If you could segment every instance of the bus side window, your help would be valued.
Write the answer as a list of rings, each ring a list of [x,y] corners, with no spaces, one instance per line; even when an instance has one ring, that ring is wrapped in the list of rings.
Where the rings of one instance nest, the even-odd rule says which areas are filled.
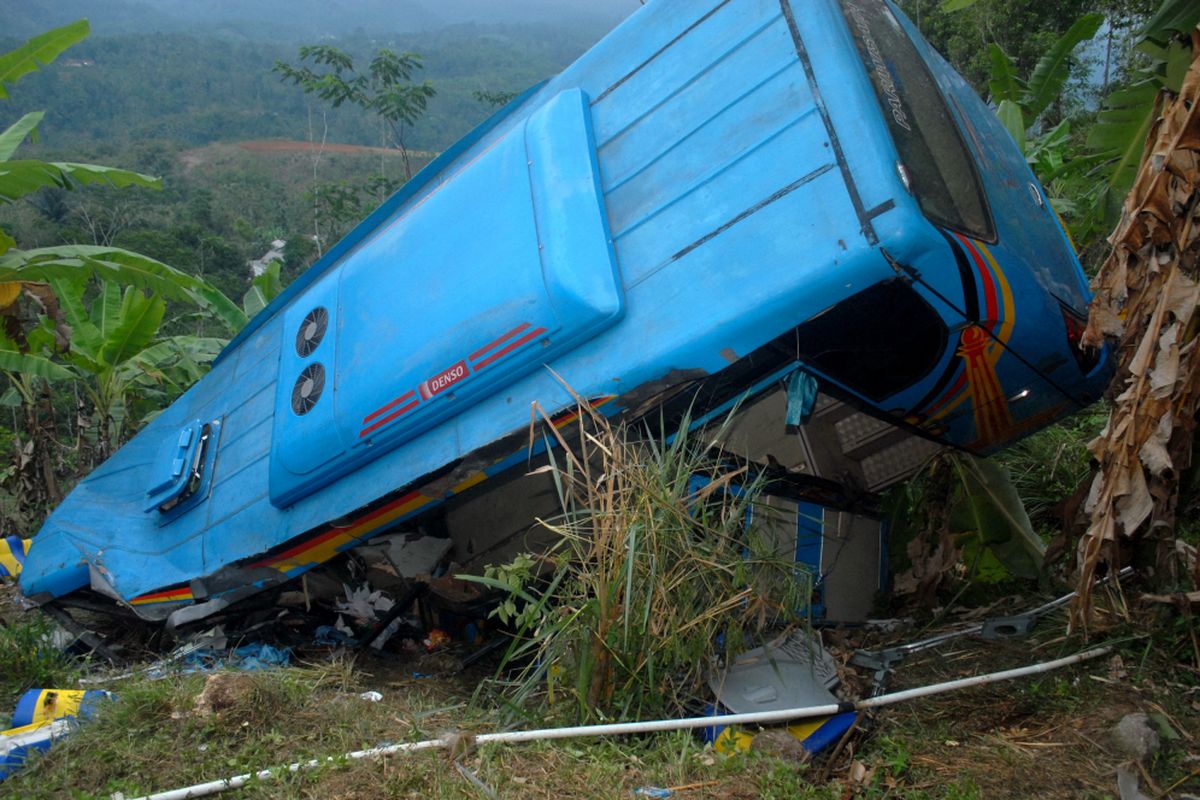
[[[915,383],[930,372],[940,361],[948,341],[948,330],[939,314],[903,281],[889,280],[870,287],[828,308],[795,329],[799,359],[835,381],[876,402],[880,402]]]

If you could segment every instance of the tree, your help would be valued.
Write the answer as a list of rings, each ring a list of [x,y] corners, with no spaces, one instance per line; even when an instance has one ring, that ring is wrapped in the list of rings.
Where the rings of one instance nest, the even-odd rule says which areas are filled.
[[[1149,576],[1160,591],[1179,594],[1154,598],[1177,604],[1185,615],[1200,602],[1200,563],[1195,548],[1176,536],[1182,477],[1191,468],[1200,406],[1200,229],[1195,222],[1200,213],[1200,26],[1195,26],[1200,12],[1193,7],[1187,17],[1171,17],[1171,26],[1190,21],[1189,36],[1171,43],[1188,44],[1191,63],[1177,91],[1161,88],[1153,105],[1155,110],[1132,187],[1123,204],[1120,223],[1110,239],[1114,248],[1097,276],[1084,345],[1112,344],[1118,370],[1110,389],[1115,398],[1105,430],[1089,447],[1099,466],[1089,494],[1089,526],[1079,545],[1079,601],[1072,623],[1085,627],[1090,620],[1092,579],[1101,564],[1118,567],[1130,545],[1153,566]]]
[[[62,497],[57,473],[65,451],[58,443],[56,412],[64,395],[54,389],[66,383],[85,394],[98,422],[84,425],[85,405],[77,402],[78,433],[91,435],[93,457],[76,466],[87,468],[119,446],[125,437],[197,378],[224,344],[225,339],[159,335],[168,298],[193,303],[235,332],[248,321],[247,313],[212,285],[144,255],[108,245],[64,245],[22,250],[13,238],[0,229],[0,369],[9,383],[2,404],[23,410],[22,431],[14,436],[15,464],[4,476],[18,478],[17,511],[40,511]],[[39,111],[25,114],[0,134],[0,204],[9,204],[43,190],[72,190],[80,186],[162,188],[159,179],[144,174],[92,164],[14,158],[24,141],[35,139],[45,114]],[[0,55],[0,98],[8,98],[8,86],[43,66],[88,35],[88,22],[81,20],[33,38],[11,52]],[[90,312],[84,307],[84,294],[93,278],[100,284]],[[25,514],[23,521],[36,520],[38,513]],[[36,469],[36,478],[24,473]]]
[[[339,49],[325,45],[307,45],[300,48],[300,67],[280,61],[273,68],[283,79],[301,87],[306,94],[315,94],[336,108],[348,102],[376,115],[385,125],[390,135],[389,145],[399,149],[403,160],[406,180],[412,178],[412,166],[406,142],[408,130],[426,110],[427,102],[437,93],[430,82],[414,83],[411,75],[422,67],[420,55],[409,52],[396,53],[387,49],[379,49],[372,58],[366,73],[358,72],[350,55]],[[304,61],[310,61],[322,71],[315,70]]]

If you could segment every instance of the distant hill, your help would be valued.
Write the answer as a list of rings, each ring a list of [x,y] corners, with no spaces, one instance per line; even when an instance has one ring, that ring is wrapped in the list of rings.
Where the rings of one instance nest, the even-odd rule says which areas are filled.
[[[581,0],[349,0],[132,0],[0,0],[0,18],[5,36],[24,38],[85,16],[91,21],[95,35],[185,31],[253,41],[298,41],[330,36],[364,35],[426,31],[462,23],[495,24],[549,23],[598,36],[638,7],[640,0],[609,0],[597,3]]]
[[[147,140],[169,140],[194,148],[212,142],[270,138],[305,140],[309,135],[332,142],[370,146],[379,145],[379,124],[348,104],[336,110],[303,94],[299,88],[284,83],[271,71],[275,60],[297,61],[296,43],[244,41],[171,32],[92,36],[45,69],[23,78],[0,108],[0,130],[26,111],[46,110],[42,146],[59,152],[101,143],[115,148]],[[491,112],[472,96],[475,91],[520,91],[560,71],[594,42],[597,35],[537,25],[460,25],[427,32],[345,36],[336,42],[364,64],[379,46],[420,53],[425,67],[414,77],[432,81],[437,93],[409,139],[411,148],[440,151]]]

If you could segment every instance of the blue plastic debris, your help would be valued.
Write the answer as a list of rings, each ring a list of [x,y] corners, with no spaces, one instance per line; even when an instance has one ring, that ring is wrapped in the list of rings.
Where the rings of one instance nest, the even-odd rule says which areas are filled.
[[[789,378],[787,386],[787,409],[785,422],[789,433],[793,433],[800,426],[808,422],[814,410],[819,389],[818,381],[814,376],[802,369],[797,369]]]
[[[189,654],[184,661],[187,666],[183,672],[204,672],[223,668],[253,671],[289,665],[291,652],[289,648],[277,648],[267,644],[257,643],[240,647],[230,651],[207,649],[198,650]]]

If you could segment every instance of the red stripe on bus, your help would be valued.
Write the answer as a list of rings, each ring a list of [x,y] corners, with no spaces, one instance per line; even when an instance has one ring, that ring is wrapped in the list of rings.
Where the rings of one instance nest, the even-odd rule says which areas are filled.
[[[540,336],[546,332],[546,328],[538,328],[517,340],[475,365],[476,370],[482,369],[497,360]]]
[[[364,429],[360,432],[360,438],[366,435],[396,419],[414,408],[419,404],[420,400],[413,400],[413,401],[379,420]]]
[[[409,391],[363,418],[363,424],[369,423],[368,422],[393,408],[397,405],[411,399],[415,393],[414,391]]]
[[[469,355],[469,359],[473,361],[481,357],[494,348],[530,327],[530,323],[523,323],[484,347]]]

